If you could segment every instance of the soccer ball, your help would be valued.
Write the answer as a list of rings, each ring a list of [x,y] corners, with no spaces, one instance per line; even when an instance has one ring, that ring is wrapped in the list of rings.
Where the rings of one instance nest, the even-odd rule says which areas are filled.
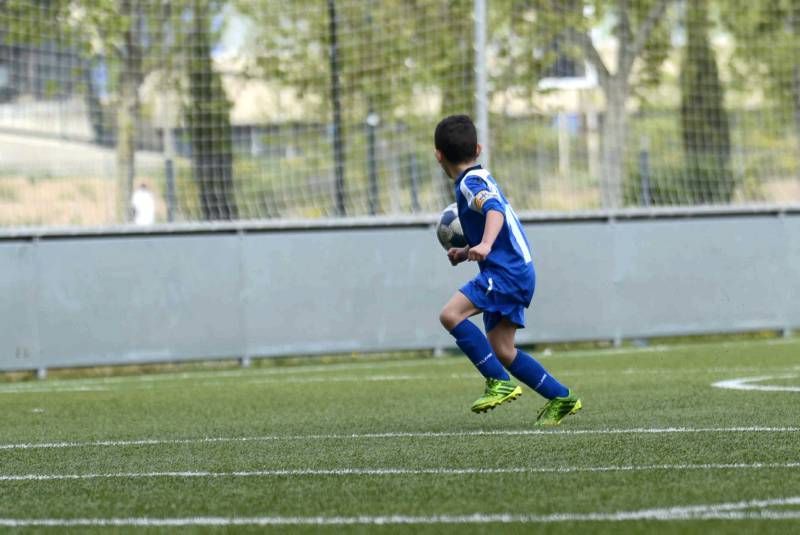
[[[445,250],[455,247],[464,247],[468,244],[463,233],[458,213],[457,204],[453,203],[443,210],[440,216],[436,231],[437,237],[440,243]]]

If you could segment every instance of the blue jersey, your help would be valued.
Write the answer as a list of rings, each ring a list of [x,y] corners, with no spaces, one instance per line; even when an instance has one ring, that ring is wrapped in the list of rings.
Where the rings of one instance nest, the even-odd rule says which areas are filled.
[[[487,258],[479,263],[480,272],[490,272],[501,279],[507,289],[527,290],[530,286],[531,296],[534,273],[531,250],[527,237],[518,218],[497,184],[488,171],[477,165],[466,170],[455,182],[455,189],[460,221],[467,243],[471,246],[478,245],[482,240],[486,219],[486,215],[489,210],[496,210],[504,214],[504,224],[497,237]]]

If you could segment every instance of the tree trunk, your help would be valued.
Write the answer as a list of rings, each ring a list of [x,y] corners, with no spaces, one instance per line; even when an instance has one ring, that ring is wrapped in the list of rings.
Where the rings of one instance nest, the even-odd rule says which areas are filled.
[[[602,151],[600,185],[601,193],[601,201],[603,209],[613,209],[620,208],[622,204],[622,187],[625,174],[624,158],[627,134],[627,118],[625,106],[627,99],[627,78],[618,83],[612,84],[611,91],[606,92],[606,110],[601,132],[602,140]]]
[[[191,143],[193,175],[198,185],[200,204],[203,220],[232,220],[238,217],[233,181],[232,129],[230,119],[230,104],[224,91],[220,74],[213,69],[210,40],[211,22],[208,1],[194,0],[193,27],[188,59],[191,106],[187,112],[187,120]]]
[[[800,39],[800,2],[793,2],[789,18],[789,22],[792,33],[793,41],[795,44],[792,59],[793,64],[792,69],[792,89],[791,93],[793,110],[793,116],[796,136],[798,140],[798,148],[800,152],[800,61],[797,56],[797,40]]]
[[[793,114],[796,136],[798,140],[798,151],[800,154],[800,65],[795,64],[793,68],[793,77],[792,84],[793,88],[792,92],[793,108]]]
[[[135,136],[138,107],[137,97],[135,95],[137,88],[131,88],[131,80],[124,80],[120,90],[120,104],[117,111],[117,135],[116,152],[118,183],[120,188],[121,204],[123,208],[122,221],[130,221],[132,217],[131,198],[135,173]]]
[[[687,182],[685,186],[685,193],[692,202],[703,204],[731,202],[735,186],[730,166],[730,135],[728,117],[724,105],[724,91],[719,75],[713,49],[710,44],[709,34],[708,6],[706,0],[698,0],[687,7],[687,48],[681,71],[681,119],[684,155],[686,163]]]
[[[116,152],[118,184],[123,221],[130,221],[132,217],[131,200],[134,185],[135,167],[136,138],[140,107],[138,91],[142,80],[142,58],[139,34],[139,10],[138,1],[122,0],[120,7],[122,13],[130,19],[130,25],[124,32],[123,37],[124,43],[122,72],[120,76],[119,103],[117,111],[117,129]]]
[[[93,69],[95,66],[96,59],[92,57],[85,61],[83,68],[84,81],[86,86],[85,93],[85,100],[87,108],[87,114],[92,133],[92,141],[99,145],[108,145],[108,136],[103,108],[93,80]]]
[[[328,0],[329,28],[329,46],[331,96],[333,131],[333,149],[335,180],[334,189],[335,213],[339,216],[346,216],[345,159],[345,141],[343,129],[341,97],[341,61],[338,41],[339,27],[339,22],[335,0]]]
[[[619,39],[617,54],[617,70],[612,74],[608,69],[600,54],[594,46],[588,33],[573,29],[568,33],[572,41],[585,52],[587,60],[595,66],[606,101],[606,111],[602,126],[602,155],[601,160],[600,193],[602,208],[613,209],[621,207],[623,203],[623,186],[626,172],[624,160],[628,125],[625,106],[630,92],[630,79],[634,63],[642,53],[671,0],[659,0],[651,5],[646,17],[640,22],[635,32],[632,26],[632,22],[628,14],[628,1],[618,0],[617,5],[618,22],[615,31]],[[577,9],[577,5],[571,5],[569,9]]]

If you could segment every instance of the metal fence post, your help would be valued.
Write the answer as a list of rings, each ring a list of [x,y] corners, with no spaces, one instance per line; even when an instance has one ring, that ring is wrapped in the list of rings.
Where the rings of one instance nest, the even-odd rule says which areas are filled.
[[[378,171],[376,149],[377,128],[380,122],[380,117],[371,107],[365,120],[367,139],[367,172],[369,184],[368,195],[368,207],[369,215],[376,215],[379,210]]]
[[[490,164],[489,120],[488,111],[488,83],[486,63],[487,32],[486,28],[487,20],[487,5],[486,0],[474,0],[475,64],[475,78],[476,82],[475,95],[475,111],[478,142],[482,147],[481,160],[487,168]]]
[[[411,152],[408,158],[408,162],[410,182],[411,206],[412,212],[416,213],[420,211],[419,194],[419,188],[420,176],[419,163],[415,153]]]
[[[639,158],[640,192],[640,198],[642,206],[646,207],[650,207],[652,203],[650,171],[649,154],[649,139],[644,135],[641,139]]]

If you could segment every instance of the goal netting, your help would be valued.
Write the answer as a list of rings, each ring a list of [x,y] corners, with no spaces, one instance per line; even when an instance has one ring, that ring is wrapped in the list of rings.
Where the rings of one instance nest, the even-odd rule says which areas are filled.
[[[800,3],[727,0],[507,0],[295,0],[0,0],[0,226],[52,226],[277,218],[305,219],[437,212],[452,201],[452,190],[433,157],[433,128],[444,115],[466,112],[478,121],[487,163],[518,212],[604,210],[634,207],[800,203]]]

